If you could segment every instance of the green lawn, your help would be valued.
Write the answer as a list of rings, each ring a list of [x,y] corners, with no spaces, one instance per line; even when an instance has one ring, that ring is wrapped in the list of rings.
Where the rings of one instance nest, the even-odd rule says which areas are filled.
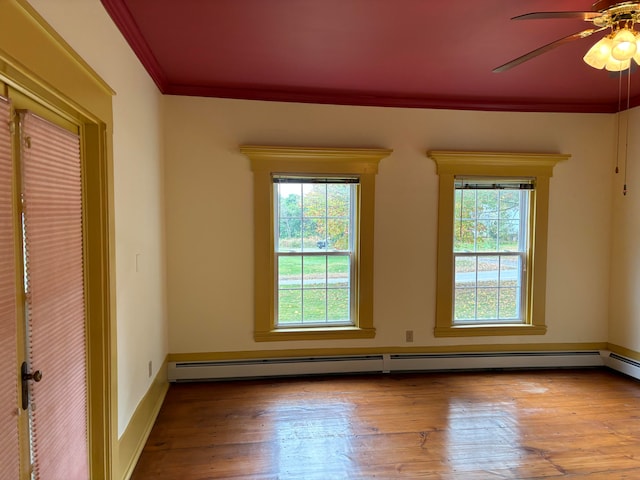
[[[517,318],[518,306],[518,291],[515,280],[512,282],[503,282],[499,289],[496,282],[478,282],[478,288],[457,288],[455,291],[455,320],[469,320],[473,319],[484,320],[482,319],[491,320],[496,319],[505,320]]]
[[[279,294],[279,307],[278,316],[280,324],[295,323],[306,323],[343,322],[349,319],[349,288],[330,288],[329,289],[281,290]]]
[[[348,273],[349,269],[349,256],[322,256],[308,256],[304,258],[304,271],[305,275],[324,274],[328,270],[330,274]],[[283,256],[279,257],[278,273],[282,277],[299,276],[302,274],[303,256]]]
[[[306,323],[343,322],[349,319],[349,256],[329,256],[321,255],[304,257],[300,256],[283,256],[279,258],[278,271],[279,285],[278,320],[279,324]],[[306,282],[304,288],[302,282],[303,276]]]

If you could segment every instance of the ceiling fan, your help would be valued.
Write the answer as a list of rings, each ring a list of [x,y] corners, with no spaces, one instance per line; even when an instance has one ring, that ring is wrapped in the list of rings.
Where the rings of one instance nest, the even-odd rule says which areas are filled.
[[[608,0],[596,0],[591,11],[532,12],[512,18],[512,20],[555,19],[580,19],[592,23],[593,27],[559,39],[512,60],[494,69],[494,73],[506,71],[555,48],[575,40],[584,38],[607,29],[612,29],[609,33],[591,47],[583,59],[586,63],[594,68],[612,71],[622,71],[631,67],[631,58],[640,65],[640,34],[634,30],[634,25],[640,22],[640,3],[630,1]]]

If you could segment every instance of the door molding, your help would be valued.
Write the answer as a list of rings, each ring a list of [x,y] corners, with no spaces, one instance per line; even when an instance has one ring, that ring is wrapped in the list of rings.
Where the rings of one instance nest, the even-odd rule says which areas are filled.
[[[112,140],[112,90],[37,13],[25,0],[11,0],[3,3],[0,12],[0,80],[40,104],[80,126],[82,152],[86,306],[87,317],[88,434],[91,478],[113,479],[117,437],[117,392],[115,328],[115,278],[112,273],[114,266]]]

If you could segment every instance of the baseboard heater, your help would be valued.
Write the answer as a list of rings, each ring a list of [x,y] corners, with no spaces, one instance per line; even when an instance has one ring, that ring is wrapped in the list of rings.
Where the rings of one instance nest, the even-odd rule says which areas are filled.
[[[599,351],[564,351],[560,352],[514,352],[435,354],[383,354],[377,355],[300,357],[241,360],[215,361],[169,362],[168,379],[172,382],[246,378],[324,374],[369,373],[378,373],[422,371],[471,370],[476,369],[547,368],[591,367],[605,365]]]
[[[602,355],[605,365],[610,368],[640,380],[640,362],[609,351],[603,351]]]
[[[580,367],[602,366],[603,362],[599,351],[565,351],[561,352],[516,352],[482,353],[438,354],[426,354],[422,355],[408,354],[390,355],[389,364],[389,371],[458,370],[479,369],[540,368],[557,368]]]
[[[193,362],[170,362],[168,368],[168,378],[170,382],[222,379],[263,377],[298,375],[382,372],[384,360],[383,355],[364,355],[362,356],[303,357],[244,360]]]

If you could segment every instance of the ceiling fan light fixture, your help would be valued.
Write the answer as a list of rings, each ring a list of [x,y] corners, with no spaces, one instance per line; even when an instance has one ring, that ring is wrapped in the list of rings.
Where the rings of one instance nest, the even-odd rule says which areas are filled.
[[[613,37],[612,41],[611,56],[618,61],[624,61],[633,58],[637,50],[637,39],[635,33],[631,30],[627,28],[622,28]]]
[[[607,62],[605,66],[605,70],[615,72],[627,70],[630,66],[630,59],[625,60],[621,61],[615,59],[615,58],[611,57]]]
[[[603,69],[611,57],[611,50],[613,43],[612,38],[605,36],[593,45],[585,55],[583,58],[584,62],[590,66],[597,69]]]

